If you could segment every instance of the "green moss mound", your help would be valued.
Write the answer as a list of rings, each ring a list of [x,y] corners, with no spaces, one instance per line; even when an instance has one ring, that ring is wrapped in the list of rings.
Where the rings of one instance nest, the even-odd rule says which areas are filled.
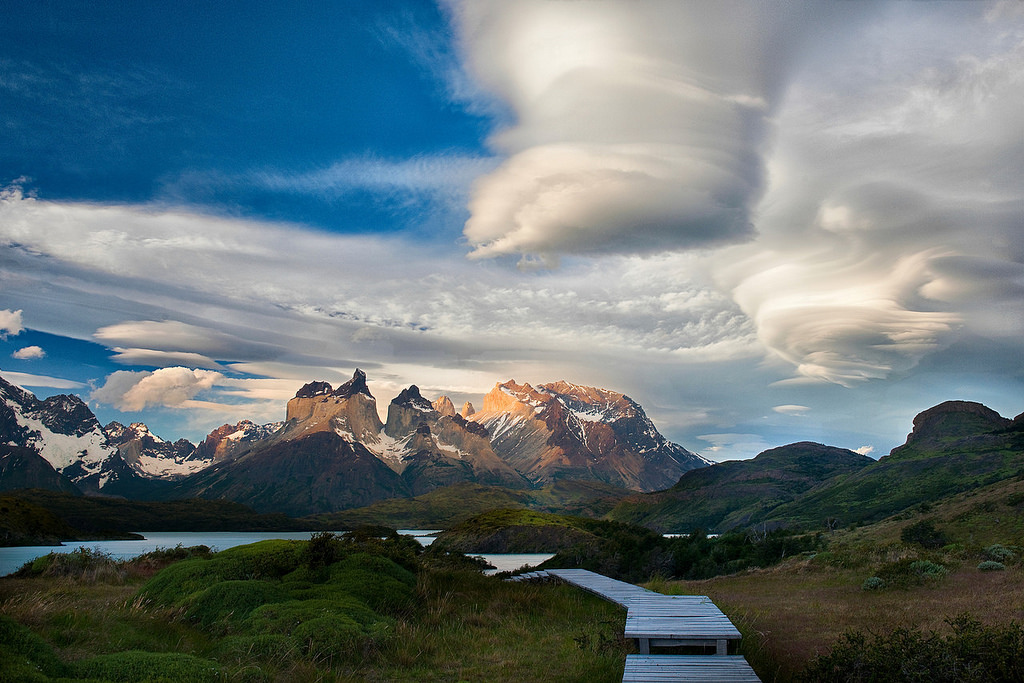
[[[66,668],[46,642],[28,629],[5,615],[0,615],[0,682],[8,682],[23,681],[27,682],[46,681],[51,677],[65,675]]]
[[[265,604],[288,600],[288,594],[279,586],[263,580],[230,580],[217,583],[197,594],[188,609],[187,616],[205,626],[222,619],[239,620],[248,617],[253,610]]]
[[[186,654],[159,652],[149,652],[134,650],[111,654],[100,655],[79,663],[76,667],[76,673],[79,678],[89,678],[118,683],[162,683],[166,682],[183,683],[219,683],[222,675],[216,662]]]
[[[159,605],[184,605],[199,593],[222,581],[233,581],[278,579],[293,571],[301,564],[304,542],[298,541],[267,540],[252,544],[234,547],[218,553],[207,559],[201,558],[183,561],[167,567],[145,585],[140,592],[140,596]]]

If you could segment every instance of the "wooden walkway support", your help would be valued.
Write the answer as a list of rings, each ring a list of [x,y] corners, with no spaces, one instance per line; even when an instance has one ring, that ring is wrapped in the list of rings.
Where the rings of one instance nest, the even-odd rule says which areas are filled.
[[[760,679],[742,656],[657,655],[627,655],[622,683],[657,683],[673,681],[710,682],[721,683],[760,683]]]

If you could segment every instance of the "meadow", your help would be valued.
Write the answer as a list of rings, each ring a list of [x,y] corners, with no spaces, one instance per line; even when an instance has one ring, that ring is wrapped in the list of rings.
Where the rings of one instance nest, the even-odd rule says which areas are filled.
[[[357,681],[618,681],[633,642],[623,640],[624,610],[566,585],[514,583],[483,575],[473,558],[440,547],[423,549],[411,539],[372,529],[339,536],[319,534],[309,541],[267,541],[214,553],[203,547],[169,549],[124,562],[87,551],[42,557],[12,577],[0,579],[0,681],[194,681],[198,682]],[[1024,567],[1020,542],[1020,482],[961,495],[936,507],[923,505],[877,524],[838,530],[816,541],[814,549],[786,553],[773,564],[690,581],[649,575],[643,583],[660,593],[709,595],[744,634],[740,650],[764,681],[1024,681]],[[701,547],[726,571],[734,540],[668,545],[687,555]],[[610,549],[629,549],[616,526]],[[754,545],[770,540],[750,531]]]

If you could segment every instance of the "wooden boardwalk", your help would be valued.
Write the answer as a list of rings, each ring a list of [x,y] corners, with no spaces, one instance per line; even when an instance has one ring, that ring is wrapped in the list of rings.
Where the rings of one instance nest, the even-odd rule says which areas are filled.
[[[650,683],[674,681],[682,681],[728,683],[760,683],[760,680],[742,656],[657,655],[627,655],[623,679],[623,683]]]
[[[527,573],[513,578],[513,580],[538,580],[559,579],[626,608],[627,614],[624,636],[636,640],[641,654],[628,656],[623,681],[629,683],[668,681],[692,681],[753,682],[759,679],[742,656],[728,656],[728,642],[740,640],[740,632],[707,596],[667,596],[583,569],[552,569]],[[716,655],[650,655],[650,646],[715,646]]]

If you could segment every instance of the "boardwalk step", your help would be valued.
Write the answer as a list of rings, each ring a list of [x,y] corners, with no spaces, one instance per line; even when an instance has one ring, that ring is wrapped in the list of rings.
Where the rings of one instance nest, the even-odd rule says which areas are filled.
[[[672,681],[687,682],[760,683],[760,679],[742,656],[655,655],[627,655],[622,683],[652,683]]]

